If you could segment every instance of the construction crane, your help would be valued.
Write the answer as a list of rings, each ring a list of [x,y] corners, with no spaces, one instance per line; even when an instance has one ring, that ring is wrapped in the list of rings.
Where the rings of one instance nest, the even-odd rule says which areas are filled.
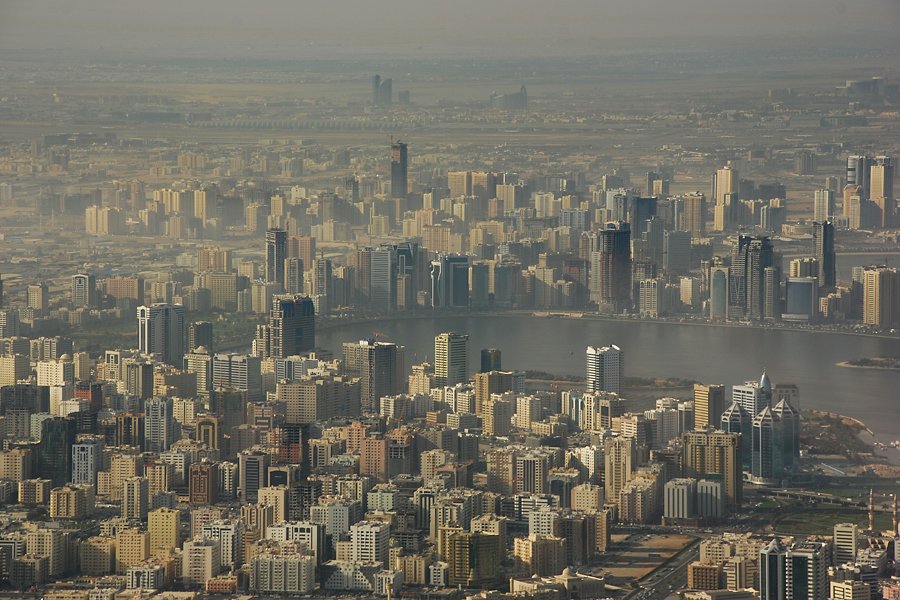
[[[387,338],[390,337],[385,334],[375,331],[374,330],[373,335],[374,335],[376,344],[378,343],[379,339],[379,337],[383,338]]]

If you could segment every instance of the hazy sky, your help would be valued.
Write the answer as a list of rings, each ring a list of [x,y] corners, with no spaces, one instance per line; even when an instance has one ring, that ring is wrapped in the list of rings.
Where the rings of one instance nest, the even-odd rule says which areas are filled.
[[[384,53],[403,46],[422,47],[422,53],[452,46],[461,51],[540,54],[549,47],[564,48],[566,53],[590,54],[593,49],[611,45],[626,47],[667,40],[676,49],[702,43],[747,43],[747,38],[765,37],[787,39],[815,34],[822,43],[900,46],[900,0],[363,0],[144,0],[0,0],[0,49],[14,50],[75,48],[161,56],[237,57],[244,56],[328,56],[322,48],[345,49],[337,54],[352,52]]]

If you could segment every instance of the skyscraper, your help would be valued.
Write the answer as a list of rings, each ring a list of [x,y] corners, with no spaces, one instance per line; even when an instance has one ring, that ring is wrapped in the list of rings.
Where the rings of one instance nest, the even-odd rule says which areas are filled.
[[[605,227],[598,232],[597,251],[591,254],[591,275],[594,281],[592,288],[593,295],[598,304],[600,311],[604,313],[619,314],[631,307],[631,234],[628,222],[608,222]]]
[[[732,389],[732,400],[739,403],[750,415],[755,417],[764,408],[772,406],[772,384],[765,370],[759,382],[751,381],[746,382],[742,385],[735,385]]]
[[[726,506],[740,506],[742,499],[743,480],[741,440],[741,435],[710,429],[703,430],[698,428],[693,431],[684,433],[682,438],[683,454],[682,461],[684,477],[702,479],[713,473],[720,475],[724,483]]]
[[[767,237],[757,237],[740,234],[732,250],[732,263],[730,269],[729,306],[729,319],[738,320],[762,320],[765,315],[766,288],[765,269],[776,264],[771,240]]]
[[[468,257],[463,255],[453,255],[443,254],[431,263],[431,282],[432,302],[433,308],[468,308],[469,302],[469,270]]]
[[[175,438],[175,421],[173,412],[174,402],[172,398],[154,397],[145,401],[145,415],[144,422],[145,430],[144,437],[145,451],[157,454],[167,451]]]
[[[326,313],[330,311],[333,298],[334,298],[334,287],[332,263],[330,259],[321,258],[312,260],[312,271],[309,279],[310,283],[310,294],[319,307],[321,313]]]
[[[276,358],[284,358],[313,350],[315,346],[315,311],[313,302],[309,297],[301,296],[276,296],[273,301],[269,324],[270,334],[270,356]]]
[[[689,231],[693,240],[705,237],[706,233],[706,196],[699,191],[692,194],[686,194],[683,198],[683,213],[679,229],[683,231]]]
[[[694,420],[695,426],[700,426],[707,425],[713,428],[717,428],[726,406],[725,397],[725,386],[720,384],[710,385],[694,384]]]
[[[618,506],[619,500],[619,494],[630,480],[637,464],[637,455],[633,437],[620,436],[606,440],[604,445],[605,461],[605,499],[607,504]]]
[[[215,354],[212,359],[212,380],[210,384],[210,390],[216,391],[225,388],[247,392],[247,401],[256,402],[260,400],[262,386],[261,373],[261,361],[259,357],[236,354]]]
[[[211,352],[213,349],[213,323],[206,321],[190,323],[188,337],[188,348],[189,352],[195,352],[197,348],[204,347]]]
[[[481,361],[480,372],[484,373],[492,371],[502,371],[501,362],[501,351],[498,349],[482,349],[481,354]]]
[[[72,303],[76,308],[83,307],[96,307],[98,304],[98,299],[99,295],[97,289],[95,276],[90,274],[77,274],[72,277]]]
[[[760,600],[787,600],[787,549],[778,539],[774,539],[767,545],[760,550],[759,563],[759,578]]]
[[[751,480],[758,482],[778,482],[785,474],[783,455],[783,424],[779,416],[773,412],[771,408],[767,406],[754,417],[753,424],[751,468]]]
[[[379,342],[372,339],[366,339],[356,343],[343,343],[343,350],[345,374],[360,378],[362,409],[371,411],[378,408],[378,402],[382,396],[391,396],[402,393],[407,383],[405,376],[405,347],[391,343]]]
[[[894,199],[894,190],[893,163],[891,157],[885,156],[876,156],[872,165],[870,173],[870,183],[869,198],[873,200],[880,198]]]
[[[863,272],[863,322],[868,325],[875,325],[885,328],[893,327],[900,319],[900,274],[897,269],[882,267],[868,267]]]
[[[304,290],[304,264],[301,258],[290,257],[285,259],[284,269],[285,275],[285,293],[292,294],[302,294]]]
[[[586,392],[595,392],[599,391],[612,392],[617,394],[621,393],[622,381],[624,377],[624,353],[618,346],[612,345],[611,346],[594,348],[589,346],[586,351],[586,362],[587,366],[586,387]]]
[[[748,472],[751,470],[752,462],[752,429],[753,417],[737,402],[732,402],[731,406],[722,413],[721,418],[721,429],[727,433],[739,434],[741,436],[742,458],[743,469]]]
[[[831,222],[823,220],[824,221],[817,221],[813,223],[813,255],[818,262],[819,267],[818,276],[818,286],[821,288],[833,288],[836,284],[836,258],[834,246],[834,227]]]
[[[710,280],[709,287],[710,291],[709,310],[710,318],[719,320],[728,318],[730,303],[729,297],[730,281],[730,269],[727,267],[715,267],[710,270]]]
[[[101,469],[102,464],[101,459],[103,445],[100,440],[88,438],[80,441],[72,446],[72,476],[71,480],[73,484],[83,484],[96,486],[97,478],[97,474]]]
[[[819,222],[823,222],[832,219],[835,215],[835,200],[834,191],[829,189],[823,189],[821,190],[816,190],[814,194],[814,221]]]
[[[406,198],[408,191],[408,182],[407,175],[408,171],[407,154],[407,143],[391,141],[391,190],[392,198]]]
[[[184,309],[183,305],[155,304],[151,306],[141,306],[137,308],[139,347],[141,354],[160,354],[164,363],[181,367],[184,355]]]
[[[782,399],[772,409],[773,413],[781,419],[783,436],[782,445],[782,457],[784,468],[786,472],[796,471],[799,467],[800,461],[800,414],[786,399]]]
[[[41,422],[41,438],[38,466],[38,472],[43,479],[49,479],[54,487],[60,487],[71,480],[73,455],[72,448],[76,441],[77,429],[77,422],[72,418],[54,417]]]
[[[373,103],[379,106],[384,105],[388,105],[392,103],[392,78],[382,78],[377,74],[373,76]]]
[[[468,336],[451,332],[439,334],[435,339],[435,386],[440,387],[454,385],[467,382],[469,378],[468,367]]]
[[[871,167],[873,162],[870,157],[863,155],[853,155],[848,157],[847,162],[847,176],[846,185],[853,187],[861,187],[861,195],[864,199],[869,197]]]
[[[256,503],[258,498],[258,492],[260,488],[265,487],[265,478],[270,462],[270,454],[255,450],[246,450],[239,453],[239,480],[238,491],[240,499],[248,503]]]
[[[266,282],[272,282],[281,284],[283,286],[285,282],[284,275],[284,263],[286,256],[287,232],[282,229],[274,228],[266,230]]]
[[[397,252],[389,248],[381,247],[372,249],[370,254],[369,285],[369,309],[375,312],[386,313],[394,312],[397,305]]]

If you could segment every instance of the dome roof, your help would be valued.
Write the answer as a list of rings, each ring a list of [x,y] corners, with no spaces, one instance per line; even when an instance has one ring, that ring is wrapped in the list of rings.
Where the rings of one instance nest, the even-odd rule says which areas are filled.
[[[771,381],[768,376],[764,368],[764,371],[759,382],[759,386],[763,391],[770,392],[772,391],[772,386]]]
[[[63,362],[68,362],[72,361],[72,357],[70,354],[66,353],[61,356],[59,360]]]

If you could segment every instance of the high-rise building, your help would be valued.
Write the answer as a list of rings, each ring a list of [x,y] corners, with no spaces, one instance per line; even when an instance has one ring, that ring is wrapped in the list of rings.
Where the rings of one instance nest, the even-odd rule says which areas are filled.
[[[369,286],[369,295],[368,306],[371,311],[381,313],[391,313],[397,308],[397,283],[398,267],[397,252],[389,247],[372,248],[370,253]]]
[[[856,558],[859,547],[859,536],[858,525],[855,523],[840,523],[835,525],[833,530],[834,538],[834,565],[841,565],[854,562]]]
[[[826,189],[816,190],[814,194],[814,221],[819,222],[823,222],[831,220],[835,215],[835,197],[834,190]]]
[[[390,343],[376,341],[372,339],[366,339],[356,343],[343,343],[344,369],[345,374],[360,379],[360,399],[363,410],[377,410],[379,400],[384,396],[392,396],[402,393],[406,384],[405,373],[405,347]]]
[[[759,580],[760,600],[787,600],[787,549],[778,539],[774,539],[760,550],[759,561]]]
[[[765,269],[776,264],[771,240],[767,237],[757,237],[740,234],[732,250],[732,261],[730,269],[729,304],[729,318],[733,320],[762,320],[765,316],[766,286]]]
[[[76,442],[77,430],[77,424],[74,419],[61,417],[54,417],[42,421],[41,426],[40,448],[38,464],[38,472],[42,478],[50,480],[53,487],[60,487],[71,481],[73,453],[72,448]]]
[[[184,309],[183,305],[155,304],[151,306],[141,306],[137,308],[138,328],[138,343],[141,354],[159,354],[163,363],[175,366],[182,366],[184,354]]]
[[[155,454],[159,454],[168,450],[175,438],[175,423],[173,411],[174,402],[172,398],[164,397],[154,397],[145,401],[145,411],[144,424],[145,428],[144,439],[145,450]]]
[[[604,445],[605,457],[605,499],[607,504],[618,506],[620,493],[631,479],[632,474],[637,466],[637,455],[633,437],[620,436],[606,440]]]
[[[273,228],[266,231],[266,282],[272,282],[284,285],[285,281],[284,276],[284,267],[286,255],[287,233],[284,229]]]
[[[388,523],[373,521],[360,521],[350,526],[351,554],[351,560],[358,561],[376,561],[387,565],[389,556],[390,526]]]
[[[505,554],[504,549],[500,547],[500,536],[481,532],[463,532],[452,532],[447,538],[445,560],[448,564],[447,585],[454,586],[489,588],[497,584],[500,574],[500,563]]]
[[[408,186],[407,175],[408,171],[407,154],[407,144],[402,142],[391,142],[391,190],[392,198],[406,198],[408,191]]]
[[[95,276],[90,274],[77,274],[72,277],[72,303],[76,308],[83,307],[93,308],[98,306],[99,298]]]
[[[592,295],[603,313],[619,314],[631,308],[632,285],[631,278],[632,273],[631,256],[631,231],[628,223],[623,221],[607,223],[605,227],[598,232],[597,251],[591,254]]]
[[[764,370],[759,382],[751,381],[746,382],[742,385],[733,386],[732,391],[732,400],[739,403],[749,414],[755,417],[763,408],[772,406],[772,382]]]
[[[182,550],[183,572],[183,583],[185,587],[205,586],[206,582],[218,575],[221,570],[221,546],[219,541],[214,539],[193,539],[185,542]]]
[[[694,420],[695,426],[702,426],[707,425],[713,428],[717,428],[726,405],[725,396],[725,386],[720,384],[710,385],[694,384]]]
[[[752,465],[752,450],[753,416],[743,408],[739,402],[732,402],[728,409],[723,412],[721,416],[721,429],[727,433],[739,434],[741,436],[742,458],[742,464],[745,471],[750,472]]]
[[[875,325],[884,328],[894,327],[900,320],[900,274],[897,269],[882,267],[868,267],[863,272],[863,323],[870,325]]]
[[[284,268],[285,276],[284,291],[288,294],[302,294],[304,291],[304,264],[301,258],[289,257],[285,259]]]
[[[43,282],[28,286],[27,291],[27,307],[39,312],[43,316],[49,308],[49,287]]]
[[[786,597],[793,600],[826,600],[829,596],[829,584],[828,569],[829,559],[827,542],[809,541],[797,542],[787,551],[786,566]]]
[[[781,399],[772,409],[773,413],[779,417],[782,423],[782,431],[783,435],[782,446],[782,458],[785,471],[789,472],[798,470],[800,465],[800,413],[785,399]]]
[[[156,510],[150,511],[147,515],[151,551],[155,552],[158,548],[173,549],[180,547],[180,511],[164,507]]]
[[[200,463],[190,465],[189,472],[189,499],[191,504],[210,505],[216,504],[218,497],[218,465],[214,463],[205,461]]]
[[[482,349],[481,354],[481,363],[480,372],[484,373],[492,371],[502,371],[501,360],[501,351],[498,349]]]
[[[820,288],[833,288],[836,284],[836,258],[834,246],[834,227],[832,223],[828,221],[817,221],[813,223],[813,255],[818,262],[819,269],[818,274],[818,284]]]
[[[847,171],[846,186],[859,187],[863,198],[869,198],[870,181],[871,169],[873,162],[870,157],[863,155],[853,155],[848,157],[847,162]]]
[[[72,445],[72,483],[96,486],[97,480],[97,474],[100,470],[102,464],[101,459],[103,445],[100,439],[88,438],[80,441]]]
[[[450,386],[467,382],[469,378],[468,367],[468,336],[451,332],[439,334],[435,339],[435,385],[439,387]]]
[[[244,521],[239,520],[219,520],[206,523],[202,528],[202,535],[205,539],[218,541],[221,549],[221,565],[236,570],[243,566],[244,560]]]
[[[620,394],[624,376],[624,353],[618,346],[612,345],[611,346],[594,348],[589,346],[586,352],[587,373],[586,380],[586,392],[592,392],[602,391]]]
[[[693,431],[684,433],[682,440],[683,453],[682,460],[683,475],[688,478],[701,479],[713,473],[718,474],[723,479],[725,490],[725,502],[728,507],[741,506],[743,483],[741,436],[719,430],[705,429],[707,430],[696,429]]]
[[[284,358],[311,351],[315,348],[315,308],[311,298],[302,296],[277,296],[273,301],[269,322],[270,340],[270,356],[276,358]]]
[[[330,259],[320,258],[312,261],[309,281],[310,285],[309,287],[310,295],[316,299],[320,312],[325,313],[329,312],[334,298],[334,284],[332,263]]]
[[[780,417],[767,405],[753,419],[751,470],[751,479],[758,482],[778,482],[785,474],[783,453],[784,439],[783,424]]]
[[[234,390],[246,392],[248,402],[256,402],[261,400],[262,381],[261,376],[261,361],[259,357],[235,354],[217,354],[212,357],[212,380],[210,384],[210,390],[215,391],[227,388]]]
[[[392,104],[392,78],[382,78],[377,74],[373,76],[373,103],[378,106],[386,106]]]
[[[188,352],[195,352],[199,347],[204,347],[212,353],[214,340],[213,333],[213,323],[206,321],[192,322],[189,327],[188,338]]]
[[[683,198],[683,212],[679,230],[691,232],[691,239],[697,240],[706,236],[706,196],[699,191],[692,194],[686,194]]]
[[[467,256],[442,254],[431,263],[431,289],[432,307],[437,308],[469,308],[469,260]]]
[[[869,199],[875,200],[882,198],[891,200],[895,199],[894,192],[893,163],[891,157],[883,156],[876,156],[871,166],[870,175]]]
[[[131,477],[126,479],[122,483],[123,487],[121,509],[121,517],[124,519],[130,519],[143,520],[147,518],[149,506],[149,482],[147,478],[143,477]]]
[[[253,450],[246,450],[238,454],[239,464],[239,471],[240,479],[238,487],[238,492],[241,500],[248,503],[256,503],[258,498],[258,490],[265,486],[265,478],[270,461],[270,455],[264,452]]]

